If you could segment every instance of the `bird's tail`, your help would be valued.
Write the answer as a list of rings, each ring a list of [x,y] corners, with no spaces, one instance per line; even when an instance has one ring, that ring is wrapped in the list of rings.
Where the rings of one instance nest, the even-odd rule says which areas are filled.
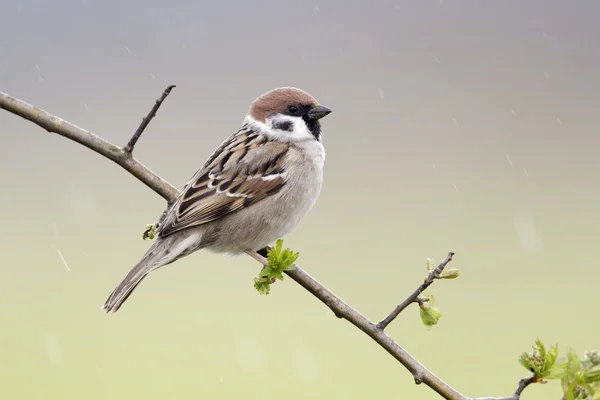
[[[149,273],[161,267],[171,263],[183,256],[187,254],[187,246],[182,245],[186,243],[174,243],[176,235],[172,235],[165,238],[158,239],[150,248],[143,257],[127,275],[119,285],[114,290],[108,298],[103,306],[103,310],[108,313],[113,313],[117,311],[128,298],[134,290]]]

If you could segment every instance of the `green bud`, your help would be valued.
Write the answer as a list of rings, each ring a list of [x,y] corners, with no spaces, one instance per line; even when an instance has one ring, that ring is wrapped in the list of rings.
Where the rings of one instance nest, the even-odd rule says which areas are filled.
[[[588,361],[592,366],[595,366],[600,365],[600,352],[598,351],[586,351],[584,354],[584,360]]]
[[[447,269],[449,270],[445,270],[440,276],[441,279],[455,279],[459,277],[460,273],[458,269]]]
[[[427,259],[427,271],[429,272],[433,271],[434,267],[433,264],[432,259],[428,258]]]
[[[420,315],[422,322],[425,326],[430,327],[437,324],[442,316],[441,311],[435,307],[430,306],[423,302],[420,306]]]
[[[156,229],[156,225],[154,224],[150,224],[146,225],[146,228],[142,235],[143,240],[149,239],[152,240],[155,238]]]

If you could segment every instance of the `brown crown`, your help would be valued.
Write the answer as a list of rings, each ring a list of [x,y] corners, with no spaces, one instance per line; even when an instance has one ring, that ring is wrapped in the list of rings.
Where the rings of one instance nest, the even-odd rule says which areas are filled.
[[[252,104],[248,114],[256,120],[264,123],[267,117],[274,113],[281,112],[285,112],[289,105],[296,105],[305,106],[318,104],[315,98],[306,92],[300,89],[291,87],[285,87],[272,90],[258,97]]]

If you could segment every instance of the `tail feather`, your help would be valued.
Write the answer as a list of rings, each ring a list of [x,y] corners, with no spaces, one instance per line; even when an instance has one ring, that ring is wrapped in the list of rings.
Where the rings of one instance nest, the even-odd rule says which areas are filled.
[[[188,254],[196,248],[200,238],[196,235],[183,236],[181,235],[171,235],[167,237],[158,239],[150,248],[143,257],[114,290],[104,304],[103,309],[108,313],[113,313],[117,311],[128,298],[134,290],[149,273],[161,267],[171,263]]]
[[[127,275],[123,280],[113,291],[104,304],[103,309],[108,313],[115,313],[127,299],[133,291],[150,272],[166,264],[161,262],[163,257],[156,257],[156,253],[151,249],[142,259]]]

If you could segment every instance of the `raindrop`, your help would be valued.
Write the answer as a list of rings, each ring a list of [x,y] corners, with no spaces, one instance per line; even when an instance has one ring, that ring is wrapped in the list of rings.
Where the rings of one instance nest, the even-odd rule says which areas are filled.
[[[71,272],[71,270],[68,265],[60,250],[53,246],[54,250],[58,253],[59,256],[62,261],[68,272]]]
[[[43,331],[42,334],[42,340],[44,349],[48,357],[54,366],[58,366],[63,360],[63,355],[57,338],[55,334],[49,331]]]
[[[525,249],[536,253],[542,249],[542,240],[534,220],[531,215],[524,213],[519,213],[514,219],[514,226],[521,243]]]

